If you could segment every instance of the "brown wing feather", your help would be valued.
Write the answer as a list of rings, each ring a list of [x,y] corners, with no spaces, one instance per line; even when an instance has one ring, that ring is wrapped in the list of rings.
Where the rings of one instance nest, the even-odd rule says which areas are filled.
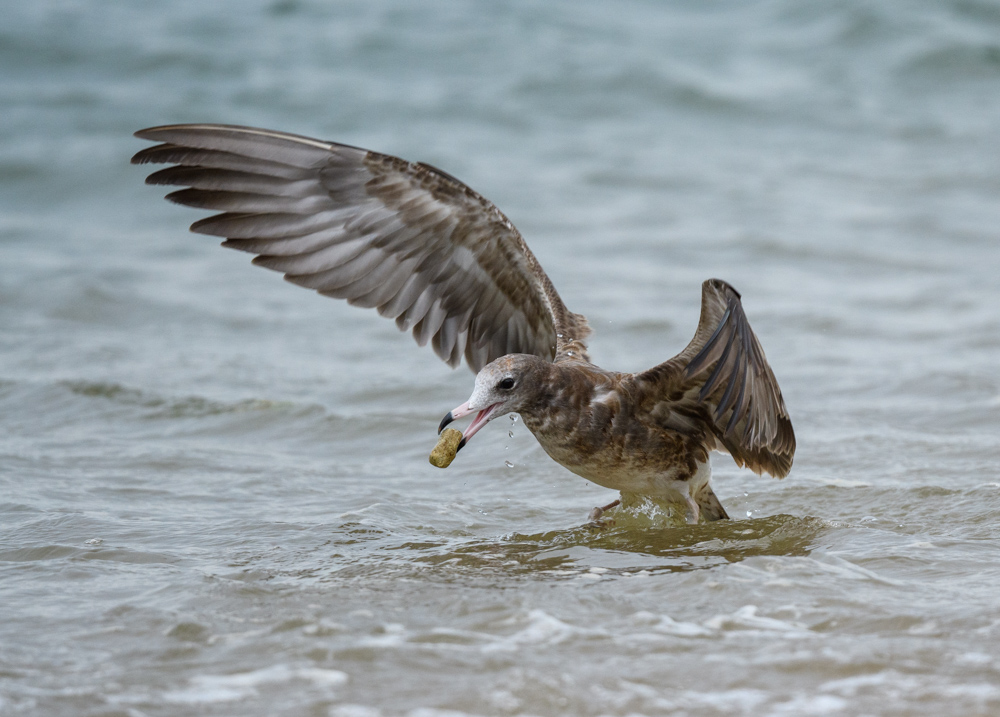
[[[167,163],[177,165],[151,174],[146,183],[187,187],[166,196],[172,201],[193,207],[221,212],[194,223],[191,231],[227,238],[222,245],[258,254],[253,263],[284,273],[287,280],[394,318],[400,330],[411,330],[420,346],[430,341],[437,355],[454,367],[464,359],[475,372],[494,358],[511,353],[534,354],[554,361],[572,350],[586,360],[584,339],[591,333],[585,317],[569,312],[516,228],[493,204],[453,177],[433,167],[354,147],[261,129],[221,125],[177,125],[140,130],[135,136],[162,143],[136,153],[132,163]]]
[[[738,292],[724,281],[712,279],[703,283],[701,316],[694,338],[680,354],[666,362],[636,377],[638,383],[670,405],[659,410],[660,415],[675,413],[688,419],[699,418],[707,424],[715,438],[732,456],[739,465],[782,478],[790,471],[795,449],[794,432],[779,387],[761,346],[744,313]]]

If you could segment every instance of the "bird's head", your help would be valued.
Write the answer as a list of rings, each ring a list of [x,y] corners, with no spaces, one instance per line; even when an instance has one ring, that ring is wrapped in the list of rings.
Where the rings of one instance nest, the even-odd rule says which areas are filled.
[[[439,425],[439,433],[454,420],[478,411],[476,416],[464,433],[459,449],[465,445],[469,439],[491,420],[509,413],[524,411],[535,403],[540,392],[540,383],[550,362],[533,355],[523,354],[510,354],[497,359],[483,367],[477,375],[473,392],[469,400],[448,413]]]

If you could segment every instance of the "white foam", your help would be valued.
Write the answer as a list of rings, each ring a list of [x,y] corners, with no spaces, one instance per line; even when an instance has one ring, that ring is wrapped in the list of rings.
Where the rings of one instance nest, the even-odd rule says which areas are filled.
[[[382,717],[382,713],[379,709],[362,705],[352,704],[347,704],[334,707],[328,713],[329,717]]]
[[[731,631],[745,632],[750,631],[774,632],[786,637],[801,637],[815,635],[806,626],[800,623],[758,615],[758,606],[746,605],[731,614],[719,614],[700,624],[692,622],[678,621],[667,615],[659,615],[644,611],[637,612],[632,617],[633,621],[645,627],[643,633],[644,637],[652,633],[682,637],[717,637]]]
[[[761,706],[768,702],[771,696],[766,690],[748,688],[724,690],[687,690],[665,694],[660,690],[647,685],[643,685],[623,680],[622,685],[627,688],[627,694],[636,696],[655,706],[655,713],[664,712],[686,714],[692,709],[702,713],[706,707],[712,714],[741,715],[766,713],[761,710]]]
[[[893,693],[915,693],[925,686],[922,680],[913,676],[903,675],[893,670],[886,670],[873,674],[863,674],[851,677],[828,681],[819,686],[822,692],[834,692],[845,697],[852,697],[865,690],[883,693],[892,685]]]
[[[786,702],[778,704],[773,707],[772,714],[779,714],[792,715],[796,717],[802,717],[814,715],[824,715],[842,712],[848,707],[847,700],[831,695],[803,695],[797,696]]]
[[[757,615],[758,606],[750,605],[745,605],[729,615],[717,615],[703,623],[708,628],[721,631],[728,630],[754,630],[784,633],[790,636],[798,636],[813,635],[806,626],[798,623]]]
[[[292,668],[286,665],[276,665],[255,671],[225,675],[205,675],[191,678],[189,688],[167,692],[163,697],[166,702],[185,704],[202,704],[235,701],[257,696],[257,686],[298,680],[311,682],[318,687],[328,689],[341,686],[347,682],[349,676],[341,671],[315,668]]]
[[[712,629],[690,622],[679,622],[666,615],[660,615],[656,623],[651,626],[654,631],[664,634],[685,637],[696,637],[709,636],[715,634]]]
[[[967,652],[955,657],[955,662],[959,664],[973,665],[977,666],[990,664],[993,659],[991,655],[980,652]]]
[[[409,641],[411,634],[402,624],[396,623],[387,623],[382,626],[382,634],[368,636],[361,639],[360,644],[371,647],[377,647],[386,648],[397,647]]]
[[[902,582],[883,577],[863,567],[830,553],[819,553],[815,557],[807,558],[822,570],[838,576],[857,580],[862,579],[871,580],[888,585],[897,586],[904,586]]]
[[[949,697],[961,697],[970,698],[977,701],[984,702],[997,700],[1000,695],[1000,688],[992,684],[981,682],[972,683],[948,685],[942,689],[942,692]]]
[[[606,636],[605,631],[578,627],[562,621],[539,609],[535,609],[528,612],[527,617],[527,626],[515,633],[483,647],[483,651],[514,651],[526,645],[548,645],[559,644],[578,636]]]

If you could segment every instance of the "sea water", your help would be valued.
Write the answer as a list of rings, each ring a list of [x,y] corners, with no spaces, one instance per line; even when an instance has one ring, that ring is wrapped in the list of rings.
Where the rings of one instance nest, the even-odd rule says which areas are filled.
[[[991,715],[1000,711],[1000,4],[983,0],[660,2],[323,2],[319,0],[102,2],[4,3],[0,48],[0,715],[234,715],[362,717],[493,715]],[[258,125],[361,146],[440,166],[495,202],[520,229],[570,308],[590,317],[594,362],[615,370],[643,370],[676,354],[694,334],[703,279],[721,277],[736,286],[783,390],[799,442],[793,470],[783,482],[751,474],[716,454],[714,488],[735,520],[693,527],[634,505],[603,527],[586,525],[587,512],[618,497],[553,464],[522,425],[503,419],[484,429],[445,472],[427,464],[439,419],[471,394],[473,375],[448,368],[378,315],[297,288],[185,228],[203,214],[166,203],[128,158],[144,146],[133,130],[177,121]]]

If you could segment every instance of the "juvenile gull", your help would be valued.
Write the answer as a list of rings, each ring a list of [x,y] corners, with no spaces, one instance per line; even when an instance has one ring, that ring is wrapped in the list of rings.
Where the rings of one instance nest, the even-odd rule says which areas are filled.
[[[569,311],[515,227],[497,207],[457,179],[433,167],[350,146],[257,128],[201,124],[156,127],[139,131],[135,136],[161,143],[138,152],[131,162],[173,164],[148,176],[147,184],[183,186],[166,198],[188,206],[221,212],[192,224],[191,231],[226,238],[222,245],[256,254],[253,263],[284,273],[286,280],[358,306],[375,308],[454,368],[464,360],[477,375],[471,398],[446,415],[438,432],[455,419],[476,413],[461,446],[492,419],[516,411],[550,457],[573,472],[606,488],[682,503],[689,522],[729,518],[709,483],[709,451],[728,452],[739,466],[780,478],[789,473],[795,448],[794,434],[779,386],[742,308],[739,292],[715,278],[703,282],[700,320],[692,341],[677,356],[642,373],[605,371],[589,362],[586,341],[591,331],[584,316]],[[591,513],[595,518],[618,501]]]

